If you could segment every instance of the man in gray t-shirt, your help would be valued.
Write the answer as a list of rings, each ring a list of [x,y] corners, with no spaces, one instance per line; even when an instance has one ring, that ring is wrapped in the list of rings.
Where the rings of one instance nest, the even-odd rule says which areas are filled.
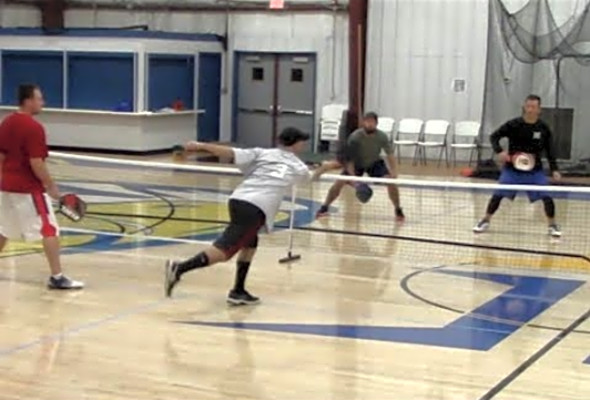
[[[325,164],[319,170],[324,170],[343,167],[343,174],[359,176],[366,174],[372,177],[386,177],[397,178],[396,164],[390,140],[387,134],[377,129],[378,117],[376,113],[370,112],[363,116],[363,127],[355,131],[349,136],[345,145],[340,152],[338,161]],[[343,188],[347,183],[343,181],[336,181],[330,189],[324,203],[318,211],[316,215],[320,217],[328,215],[329,207],[339,196]],[[395,208],[396,220],[402,222],[405,217],[400,204],[399,191],[396,185],[387,185],[389,196]],[[387,163],[382,159],[381,152],[385,153]]]
[[[230,217],[230,222],[220,237],[209,247],[192,258],[181,262],[168,261],[166,265],[165,287],[167,296],[171,296],[172,290],[184,273],[231,259],[239,250],[235,283],[234,287],[229,293],[227,301],[231,304],[238,305],[255,304],[260,300],[245,290],[245,280],[258,243],[258,231],[264,227],[270,232],[281,203],[284,197],[295,184],[309,180],[311,176],[309,169],[297,156],[305,147],[305,141],[309,140],[309,135],[294,128],[286,128],[279,136],[280,147],[273,149],[254,148],[250,149],[239,149],[205,143],[191,142],[184,147],[188,151],[205,151],[221,158],[232,159],[234,164],[242,171],[245,177],[241,184],[231,193],[228,205]]]

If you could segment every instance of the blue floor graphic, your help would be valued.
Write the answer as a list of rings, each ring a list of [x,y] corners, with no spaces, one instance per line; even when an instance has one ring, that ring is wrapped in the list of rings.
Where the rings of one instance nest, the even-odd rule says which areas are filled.
[[[448,270],[441,270],[440,273],[471,279],[484,280],[509,286],[510,288],[498,296],[443,327],[424,328],[381,326],[328,324],[221,322],[180,321],[180,323],[224,328],[250,330],[355,339],[394,342],[484,351],[492,348],[549,308],[581,286],[585,281],[552,278],[471,272]]]

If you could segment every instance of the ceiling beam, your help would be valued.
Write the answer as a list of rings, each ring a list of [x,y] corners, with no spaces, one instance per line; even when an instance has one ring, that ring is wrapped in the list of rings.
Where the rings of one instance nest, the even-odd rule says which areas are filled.
[[[220,1],[219,4],[203,4],[196,3],[192,4],[184,2],[149,3],[133,2],[114,2],[110,3],[70,0],[3,0],[8,4],[20,4],[35,5],[42,9],[52,2],[65,3],[66,9],[118,10],[125,11],[168,12],[250,12],[279,14],[284,13],[302,13],[327,12],[348,13],[348,5],[335,0],[331,3],[322,2],[314,3],[292,3],[286,0],[284,9],[270,9],[267,2],[232,2],[224,3]]]

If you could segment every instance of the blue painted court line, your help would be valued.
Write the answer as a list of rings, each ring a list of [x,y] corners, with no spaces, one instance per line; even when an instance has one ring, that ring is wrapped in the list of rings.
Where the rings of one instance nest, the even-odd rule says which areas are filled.
[[[491,349],[533,319],[584,284],[584,281],[538,277],[458,271],[441,271],[436,272],[473,279],[484,280],[510,286],[511,288],[488,302],[442,327],[419,328],[409,327],[328,324],[272,323],[177,321],[181,323],[215,327],[331,337],[404,343],[484,351]]]
[[[156,308],[170,300],[162,299],[161,300],[138,306],[95,321],[88,322],[65,330],[57,333],[42,336],[34,340],[0,350],[0,358],[8,357],[14,354],[37,346],[43,343],[62,339],[76,335],[105,325],[109,323],[119,321],[129,317],[137,315]]]

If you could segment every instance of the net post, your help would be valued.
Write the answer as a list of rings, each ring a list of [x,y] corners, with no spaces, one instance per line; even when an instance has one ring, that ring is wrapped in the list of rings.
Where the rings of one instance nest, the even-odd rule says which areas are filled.
[[[279,263],[282,264],[293,262],[301,259],[301,255],[297,254],[293,254],[294,238],[295,231],[294,230],[294,221],[296,205],[296,188],[294,185],[292,189],[291,204],[290,216],[289,225],[289,238],[288,242],[287,255],[279,260]]]

